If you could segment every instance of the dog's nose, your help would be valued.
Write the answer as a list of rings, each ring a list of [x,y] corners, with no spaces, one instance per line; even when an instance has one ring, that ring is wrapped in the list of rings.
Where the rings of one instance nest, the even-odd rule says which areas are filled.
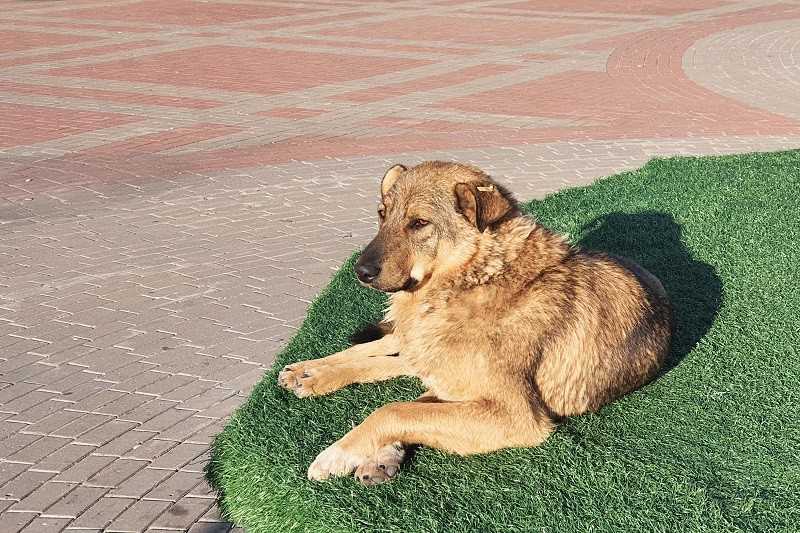
[[[371,283],[380,273],[380,266],[374,263],[367,263],[365,264],[357,264],[355,269],[358,279],[364,283]]]

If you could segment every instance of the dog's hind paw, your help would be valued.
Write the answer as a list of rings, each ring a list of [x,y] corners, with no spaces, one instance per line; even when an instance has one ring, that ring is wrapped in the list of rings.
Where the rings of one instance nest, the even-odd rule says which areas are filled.
[[[399,472],[401,464],[405,456],[405,449],[399,442],[381,448],[375,455],[369,458],[357,467],[355,473],[355,477],[361,484],[369,486],[386,482],[395,477]]]
[[[363,457],[347,451],[337,442],[324,450],[318,455],[309,467],[307,473],[308,479],[316,481],[323,481],[333,476],[349,475],[364,459]]]

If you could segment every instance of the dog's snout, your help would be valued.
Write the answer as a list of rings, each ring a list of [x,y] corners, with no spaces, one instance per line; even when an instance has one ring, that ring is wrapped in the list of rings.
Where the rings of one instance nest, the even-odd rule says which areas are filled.
[[[376,263],[369,262],[361,263],[359,262],[355,268],[358,279],[364,283],[370,283],[376,279],[380,273],[380,266]]]
[[[381,272],[381,260],[383,249],[381,240],[377,237],[366,246],[354,267],[357,278],[364,284],[369,284],[376,280]]]

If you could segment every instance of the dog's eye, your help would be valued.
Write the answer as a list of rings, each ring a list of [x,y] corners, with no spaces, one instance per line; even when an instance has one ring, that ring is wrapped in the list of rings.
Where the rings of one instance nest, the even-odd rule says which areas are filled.
[[[382,221],[385,217],[385,208],[382,206],[380,206],[377,211],[379,217]]]
[[[410,228],[414,230],[417,230],[422,228],[429,224],[429,221],[421,219],[414,219],[410,224]]]

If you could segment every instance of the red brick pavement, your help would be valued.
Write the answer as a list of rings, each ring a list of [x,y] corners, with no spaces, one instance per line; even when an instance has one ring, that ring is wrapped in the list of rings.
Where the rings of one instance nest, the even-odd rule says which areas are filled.
[[[227,531],[201,475],[209,443],[302,320],[307,305],[340,262],[374,231],[375,180],[391,162],[443,158],[471,161],[502,177],[522,197],[535,197],[640,164],[655,155],[741,152],[797,147],[800,142],[800,56],[800,3],[761,0],[649,1],[500,0],[379,2],[303,0],[1,2],[0,21],[0,531]]]

